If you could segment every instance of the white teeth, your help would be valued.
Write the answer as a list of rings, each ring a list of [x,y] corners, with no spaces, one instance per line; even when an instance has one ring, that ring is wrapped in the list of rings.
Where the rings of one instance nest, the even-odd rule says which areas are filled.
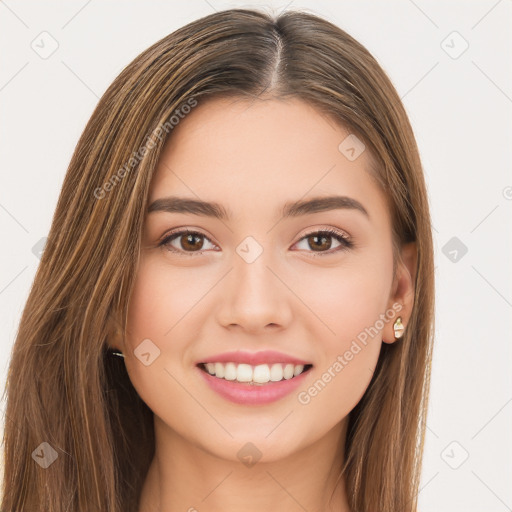
[[[287,364],[284,368],[283,373],[283,377],[288,380],[292,378],[294,375],[294,365],[290,364]]]
[[[253,373],[253,381],[257,383],[262,383],[260,384],[267,383],[270,379],[270,372],[269,368],[267,364],[263,364],[255,367]]]
[[[237,371],[236,366],[234,363],[230,362],[225,365],[224,372],[224,378],[227,380],[236,380],[237,376]]]
[[[224,378],[225,371],[224,366],[222,363],[215,363],[214,366],[214,375],[215,375],[220,378]]]
[[[252,379],[253,375],[253,371],[251,366],[247,364],[239,364],[237,368],[237,375],[236,380],[240,382],[250,382]]]
[[[215,362],[217,363],[205,363],[205,369],[211,375],[228,380],[246,383],[251,383],[264,384],[270,382],[277,382],[284,379],[287,380],[299,375],[304,371],[304,365],[297,365],[281,363],[276,363],[269,366],[268,364],[261,364],[256,366],[252,366],[247,364],[236,364],[232,362],[224,363]]]
[[[275,382],[279,381],[283,379],[283,368],[281,364],[273,364],[271,368],[270,369],[270,380],[274,382]]]

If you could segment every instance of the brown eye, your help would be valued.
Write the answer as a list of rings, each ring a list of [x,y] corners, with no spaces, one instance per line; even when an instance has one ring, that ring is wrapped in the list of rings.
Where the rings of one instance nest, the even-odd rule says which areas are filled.
[[[202,236],[197,234],[187,234],[185,235],[181,235],[179,238],[182,247],[186,250],[193,250],[200,249],[202,245]]]
[[[193,255],[193,253],[203,253],[205,240],[211,243],[207,237],[201,233],[187,230],[183,230],[181,231],[175,232],[166,237],[160,242],[159,246],[163,246],[172,252],[183,253],[190,253],[187,255]]]
[[[306,249],[312,249],[306,252],[312,252],[314,256],[320,256],[332,254],[352,248],[354,245],[352,241],[346,236],[335,230],[324,230],[310,233],[303,237],[299,242],[305,241],[307,246]],[[339,245],[332,250],[331,250],[333,237]]]
[[[308,242],[309,246],[315,250],[320,249],[320,250],[324,249],[326,250],[330,249],[331,245],[331,237],[323,235],[320,236],[316,234],[307,237]]]

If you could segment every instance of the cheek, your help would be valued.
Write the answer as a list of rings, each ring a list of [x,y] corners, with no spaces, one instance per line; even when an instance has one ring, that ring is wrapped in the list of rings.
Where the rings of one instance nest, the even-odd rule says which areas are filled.
[[[149,259],[140,265],[129,306],[128,326],[129,338],[132,345],[136,345],[146,338],[154,340],[161,350],[178,349],[180,336],[175,335],[186,324],[190,330],[188,319],[194,315],[195,308],[203,296],[213,284],[212,278],[204,280],[195,273],[193,280],[189,279],[191,275],[189,269],[179,267],[172,269],[160,262],[154,262]],[[190,336],[194,333],[187,331]]]
[[[365,346],[356,342],[346,350],[341,350],[330,358],[327,363],[316,371],[300,390],[297,396],[299,415],[305,418],[317,418],[314,422],[309,424],[309,429],[305,423],[308,432],[304,435],[308,437],[317,434],[319,430],[324,430],[346,418],[359,402],[369,386],[379,356],[381,344],[375,341]]]
[[[306,304],[312,313],[310,317],[314,322],[309,327],[316,340],[320,334],[323,341],[323,349],[326,354],[348,349],[352,340],[358,337],[363,338],[366,332],[369,340],[373,338],[380,339],[375,330],[382,331],[383,325],[379,320],[385,311],[390,290],[392,267],[391,261],[370,262],[367,260],[337,267],[339,268],[321,269],[302,273],[300,296],[307,298]]]
[[[187,381],[190,376],[192,340],[200,339],[203,322],[198,320],[198,316],[205,315],[202,300],[214,286],[218,278],[207,266],[199,267],[176,266],[172,268],[162,258],[147,256],[141,259],[130,301],[128,312],[125,364],[132,383],[143,401],[154,411],[165,415],[170,403],[183,409],[190,400],[180,384]],[[140,361],[136,354],[141,352],[139,348],[144,346],[151,353],[159,354],[154,358],[150,355],[151,363],[147,366]]]
[[[171,375],[175,375],[175,367],[180,364],[183,348],[176,333],[180,326],[180,321],[189,309],[187,295],[191,297],[193,293],[180,276],[180,272],[176,272],[172,276],[158,265],[152,264],[147,259],[141,261],[130,300],[128,311],[127,334],[125,341],[125,365],[131,381],[140,396],[152,410],[158,410],[166,400],[179,400],[179,395],[172,397],[176,390]],[[149,353],[148,357],[141,357],[145,353]]]
[[[348,414],[357,404],[368,387],[381,350],[383,321],[391,280],[392,260],[381,259],[373,262],[367,261],[349,266],[329,269],[329,272],[311,274],[302,282],[303,294],[307,293],[309,307],[314,313],[308,328],[312,337],[317,343],[318,364],[316,370],[302,387],[297,397],[299,402],[309,414],[321,414],[326,422],[334,424]]]
[[[318,363],[315,370],[301,388],[297,396],[298,402],[304,409],[303,413],[311,417],[322,417],[323,425],[334,425],[348,415],[364,394],[371,380],[382,346],[380,325],[375,325],[382,311],[382,292],[373,293],[369,283],[354,279],[346,279],[343,286],[333,287],[325,297],[325,302],[319,314],[326,326],[318,327],[318,321],[311,325],[311,332],[316,332]]]

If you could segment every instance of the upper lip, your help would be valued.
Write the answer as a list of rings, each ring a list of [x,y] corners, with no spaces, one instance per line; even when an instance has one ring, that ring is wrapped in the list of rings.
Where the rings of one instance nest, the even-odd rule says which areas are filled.
[[[252,353],[250,352],[238,350],[239,351],[232,351],[214,355],[201,360],[196,364],[205,363],[211,363],[220,362],[225,363],[229,362],[247,364],[254,366],[261,364],[288,363],[298,365],[305,365],[310,363],[299,358],[275,351],[269,350]]]

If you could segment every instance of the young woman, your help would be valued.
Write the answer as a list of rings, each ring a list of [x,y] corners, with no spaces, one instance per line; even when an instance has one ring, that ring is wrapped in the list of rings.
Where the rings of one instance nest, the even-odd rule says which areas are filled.
[[[100,101],[78,143],[67,172],[46,247],[20,323],[8,375],[4,446],[5,474],[1,511],[91,512],[262,511],[412,512],[416,510],[427,408],[432,344],[434,301],[433,253],[428,198],[416,143],[404,108],[388,77],[367,50],[340,28],[309,13],[288,11],[276,18],[255,10],[235,9],[215,13],[175,31],[138,56],[116,79]]]

